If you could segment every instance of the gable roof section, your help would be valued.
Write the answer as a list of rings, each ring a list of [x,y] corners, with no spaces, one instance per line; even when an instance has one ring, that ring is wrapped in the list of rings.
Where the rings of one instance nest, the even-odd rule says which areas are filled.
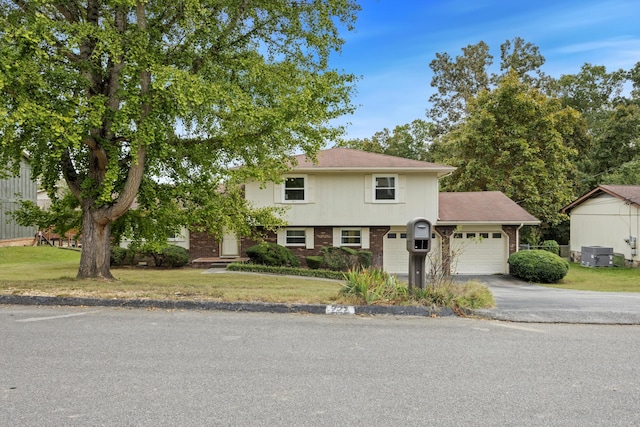
[[[439,212],[438,225],[451,225],[475,223],[480,224],[511,224],[536,225],[541,222],[500,191],[482,191],[478,192],[443,192],[439,194]]]
[[[433,163],[414,160],[380,154],[345,148],[333,148],[318,152],[317,159],[315,163],[304,155],[299,155],[294,157],[297,164],[293,164],[293,170],[297,172],[308,171],[314,171],[318,172],[325,171],[354,171],[377,172],[393,171],[414,172],[432,172],[436,173],[440,176],[445,175],[454,171],[454,167]]]
[[[592,198],[597,197],[603,194],[608,194],[621,200],[637,207],[640,207],[640,185],[601,185],[580,197],[561,209],[561,213],[569,214],[571,210],[586,201]]]

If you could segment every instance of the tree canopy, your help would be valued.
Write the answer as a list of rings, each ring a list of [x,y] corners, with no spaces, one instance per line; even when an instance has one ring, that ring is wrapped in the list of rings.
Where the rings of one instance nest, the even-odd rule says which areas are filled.
[[[135,200],[138,215],[152,219],[160,233],[167,234],[161,225],[194,224],[213,230],[274,223],[272,212],[253,209],[243,198],[237,184],[244,181],[275,179],[288,167],[289,156],[299,149],[312,155],[327,141],[337,138],[343,130],[329,126],[328,121],[353,110],[350,99],[355,77],[332,70],[328,63],[329,53],[339,50],[343,42],[339,34],[340,28],[352,29],[358,8],[354,0],[275,0],[256,2],[245,0],[191,0],[170,4],[154,0],[87,0],[42,1],[0,0],[0,162],[14,168],[24,150],[30,153],[34,174],[55,200],[60,182],[65,182],[82,209],[83,250],[78,277],[112,278],[109,266],[109,249],[112,223],[128,214]]]
[[[336,146],[389,155],[417,160],[427,160],[430,141],[430,135],[432,127],[431,123],[421,119],[417,119],[408,124],[400,125],[395,127],[392,131],[386,128],[381,131],[376,132],[371,138],[355,139],[337,142]]]
[[[444,189],[454,191],[501,191],[518,203],[529,212],[547,224],[555,225],[562,219],[558,211],[564,205],[570,202],[574,196],[571,184],[576,171],[573,161],[577,152],[565,141],[581,129],[582,116],[570,107],[563,107],[559,99],[546,96],[538,90],[521,81],[519,74],[512,70],[503,78],[495,89],[482,91],[469,105],[468,117],[462,124],[445,137],[440,148],[438,161],[458,167],[444,182]]]

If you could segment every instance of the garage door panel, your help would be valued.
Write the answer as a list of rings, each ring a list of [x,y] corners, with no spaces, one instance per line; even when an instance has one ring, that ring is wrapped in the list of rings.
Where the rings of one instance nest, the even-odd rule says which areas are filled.
[[[454,259],[452,263],[452,272],[458,274],[501,274],[505,273],[506,267],[506,240],[502,234],[495,232],[491,233],[483,232],[466,232],[462,233],[457,233],[452,240],[452,255]]]

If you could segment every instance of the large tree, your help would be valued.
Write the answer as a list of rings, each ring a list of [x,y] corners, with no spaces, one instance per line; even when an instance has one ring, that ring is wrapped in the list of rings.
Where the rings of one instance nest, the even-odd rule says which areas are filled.
[[[357,139],[353,139],[339,142],[337,146],[400,157],[418,160],[427,160],[432,125],[424,120],[416,119],[410,123],[396,126],[392,131],[386,128],[381,131],[376,132],[371,138]]]
[[[127,213],[136,199],[139,211],[159,215],[169,224],[193,222],[211,229],[224,225],[254,225],[261,219],[269,220],[268,212],[252,210],[244,201],[236,184],[248,179],[275,179],[288,165],[288,156],[301,149],[311,154],[342,131],[328,125],[328,121],[352,110],[349,99],[354,77],[333,71],[328,64],[329,54],[341,48],[340,27],[352,28],[358,7],[353,0],[195,0],[168,2],[153,0],[66,0],[50,1],[0,0],[0,164],[16,165],[24,150],[30,154],[34,174],[55,199],[61,178],[78,201],[82,211],[82,252],[78,278],[110,278],[109,251],[112,224]]]
[[[523,82],[515,71],[511,71],[500,82],[496,89],[482,92],[470,102],[468,119],[448,135],[441,144],[438,161],[457,167],[456,171],[443,182],[446,190],[463,191],[499,190],[520,204],[528,211],[548,225],[555,225],[562,219],[558,212],[561,207],[571,201],[574,196],[571,185],[575,171],[573,162],[576,151],[568,142],[583,129],[581,115],[572,108],[562,106],[560,100],[548,97],[535,88]]]
[[[540,69],[546,59],[541,55],[537,46],[525,41],[518,36],[512,40],[506,40],[500,47],[500,56],[499,73],[490,73],[490,68],[493,63],[493,57],[490,53],[489,47],[484,41],[462,48],[462,54],[454,58],[447,53],[436,53],[436,57],[428,64],[434,73],[430,85],[436,90],[429,98],[431,106],[427,111],[427,117],[433,121],[436,136],[444,135],[464,121],[468,114],[469,102],[477,96],[481,91],[494,88],[511,70],[515,71],[521,80],[532,86],[545,89],[550,79]]]

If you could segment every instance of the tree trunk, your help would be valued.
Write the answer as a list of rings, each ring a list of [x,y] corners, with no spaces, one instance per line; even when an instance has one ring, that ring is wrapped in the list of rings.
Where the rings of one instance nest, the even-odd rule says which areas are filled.
[[[114,278],[110,270],[110,248],[111,244],[110,233],[110,228],[111,222],[106,220],[104,224],[96,220],[90,209],[83,209],[82,232],[82,250],[77,279],[95,278],[96,279],[113,280]]]

